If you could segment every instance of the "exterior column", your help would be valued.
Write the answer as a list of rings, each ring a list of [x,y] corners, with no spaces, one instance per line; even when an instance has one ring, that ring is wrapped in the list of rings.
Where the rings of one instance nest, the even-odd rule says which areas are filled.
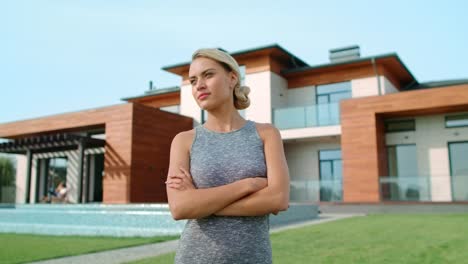
[[[85,144],[81,139],[78,145],[78,151],[79,155],[78,160],[78,172],[77,191],[77,203],[82,203],[86,201],[83,197],[83,184],[84,160],[85,154],[84,152],[85,148]]]
[[[27,158],[26,180],[25,193],[26,196],[25,203],[31,203],[30,194],[31,179],[32,155],[32,151],[31,149],[27,149],[27,154],[26,152]]]

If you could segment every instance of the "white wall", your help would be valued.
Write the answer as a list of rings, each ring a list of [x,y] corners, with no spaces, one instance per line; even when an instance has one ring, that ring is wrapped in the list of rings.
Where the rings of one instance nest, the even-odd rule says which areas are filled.
[[[388,79],[383,76],[381,76],[381,83],[383,83],[383,94],[387,94],[396,93],[400,91],[388,80]]]
[[[262,123],[271,123],[272,119],[271,117],[272,101],[271,91],[272,79],[272,73],[268,71],[264,72],[261,72],[249,74],[246,74],[245,80],[245,84],[250,87],[251,91],[249,95],[251,102],[250,106],[246,110],[246,117],[247,119]],[[280,81],[277,85],[277,87],[281,87]]]
[[[351,80],[352,94],[352,98],[358,97],[362,97],[369,96],[378,95],[378,86],[377,79],[375,76],[371,77],[356,79]]]
[[[336,125],[334,126],[328,126],[312,127],[292,129],[282,130],[280,132],[283,140],[297,139],[306,138],[315,138],[319,137],[330,136],[341,135],[341,127],[340,125]]]
[[[180,93],[181,104],[180,105],[180,114],[194,119],[194,125],[196,125],[201,123],[201,110],[192,95],[192,88],[190,84],[186,84],[181,86]]]
[[[319,189],[317,183],[319,179],[319,150],[336,149],[341,149],[340,141],[337,137],[335,140],[328,140],[328,142],[314,141],[308,141],[286,142],[284,145],[285,153],[289,169],[291,183],[297,182],[298,183],[308,181],[312,181],[309,185],[310,187],[314,186],[311,183],[315,183],[314,187],[309,189],[308,192],[307,197],[313,201],[319,201]],[[298,199],[303,198],[304,194],[301,195],[297,194]],[[291,199],[296,195],[293,193]]]
[[[280,76],[275,73],[272,72],[270,78],[271,76],[271,107],[274,108],[283,108],[289,106],[288,103],[288,85],[287,80]]]
[[[180,105],[173,105],[171,106],[167,106],[161,107],[158,109],[165,111],[173,113],[179,114],[180,110]]]
[[[448,142],[464,141],[468,141],[468,127],[454,128],[445,128],[445,115],[434,115],[415,118],[416,126],[416,131],[410,132],[386,133],[386,145],[407,144],[416,144],[418,164],[420,176],[430,177],[431,197],[433,201],[452,201],[449,154],[448,147]]]
[[[379,95],[379,92],[377,78],[374,76],[370,77],[355,79],[351,81],[352,89],[352,98],[356,97],[375,96]],[[398,92],[398,91],[385,76],[379,76],[380,82],[380,96],[385,94]]]
[[[315,105],[316,103],[316,91],[315,86],[307,86],[305,87],[289,89],[288,91],[287,98],[287,104],[289,107],[304,106],[308,106]]]
[[[26,175],[27,163],[27,159],[26,155],[16,155],[16,203],[25,203],[25,199],[26,191],[25,193],[26,185]]]

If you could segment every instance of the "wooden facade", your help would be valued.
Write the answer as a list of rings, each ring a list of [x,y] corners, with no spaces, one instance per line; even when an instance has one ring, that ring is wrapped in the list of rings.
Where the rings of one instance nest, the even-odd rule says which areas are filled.
[[[191,118],[170,113],[151,107],[135,103],[128,103],[112,106],[88,110],[8,123],[0,124],[0,137],[14,139],[51,133],[72,132],[78,132],[93,129],[104,129],[106,138],[103,184],[103,203],[162,202],[166,201],[163,173],[168,170],[168,160],[171,141],[178,132],[191,129],[194,125]]]
[[[343,164],[343,202],[348,203],[373,203],[381,201],[379,190],[379,177],[387,174],[387,163],[384,124],[384,118],[409,116],[430,115],[453,112],[468,111],[468,84],[454,86],[410,91],[380,96],[348,99],[341,102],[341,123],[342,131],[341,140]]]

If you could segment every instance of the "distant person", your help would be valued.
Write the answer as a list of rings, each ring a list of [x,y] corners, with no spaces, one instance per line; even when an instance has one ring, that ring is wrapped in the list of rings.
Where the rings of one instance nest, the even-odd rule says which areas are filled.
[[[54,190],[54,189],[49,190],[48,195],[49,196],[45,196],[42,200],[44,202],[66,202],[68,189],[67,190],[66,183],[63,181],[61,181]]]
[[[239,84],[241,79],[238,63],[227,53],[217,49],[200,49],[193,54],[188,76],[192,87],[192,94],[199,107],[207,111],[208,117],[206,123],[191,130],[179,133],[173,140],[171,147],[169,171],[166,183],[169,205],[173,219],[188,219],[180,239],[174,262],[178,264],[191,263],[272,263],[272,254],[269,233],[269,214],[287,210],[289,201],[289,174],[279,130],[270,124],[264,124],[244,119],[237,110],[248,108],[250,101],[248,97],[250,89]]]

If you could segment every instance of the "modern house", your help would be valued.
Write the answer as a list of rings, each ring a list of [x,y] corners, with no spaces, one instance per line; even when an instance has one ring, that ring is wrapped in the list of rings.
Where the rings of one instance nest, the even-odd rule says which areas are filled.
[[[231,53],[241,66],[244,83],[251,88],[251,106],[240,113],[247,119],[264,123],[272,123],[281,131],[291,178],[291,202],[351,203],[411,202],[458,203],[468,202],[468,79],[421,83],[411,73],[395,53],[361,58],[358,46],[330,50],[330,63],[311,66],[277,44]],[[167,172],[170,142],[177,132],[189,129],[204,122],[207,116],[198,106],[193,98],[188,80],[189,62],[162,68],[181,77],[180,87],[161,89],[151,89],[142,95],[124,99],[125,104],[22,121],[0,124],[0,137],[11,140],[0,144],[0,152],[18,154],[17,189],[17,203],[36,203],[44,195],[54,179],[65,180],[72,190],[71,202],[133,203],[138,202],[165,202],[164,180]]]

